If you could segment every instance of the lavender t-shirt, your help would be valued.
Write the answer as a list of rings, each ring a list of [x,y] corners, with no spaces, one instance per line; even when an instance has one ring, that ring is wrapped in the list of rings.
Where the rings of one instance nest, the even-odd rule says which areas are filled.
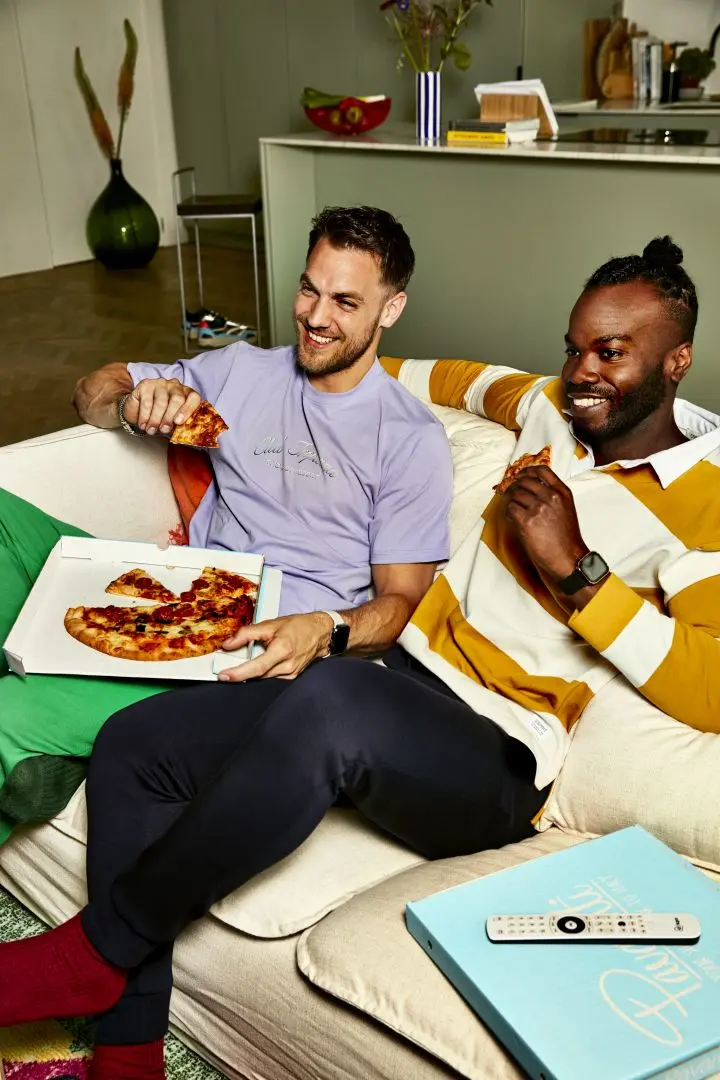
[[[442,561],[449,557],[448,513],[452,490],[452,461],[444,429],[426,407],[386,373],[377,361],[356,388],[341,394],[317,391],[296,364],[294,347],[263,350],[242,342],[169,365],[129,363],[134,384],[145,378],[175,378],[194,389],[217,408],[230,429],[219,438],[219,449],[208,450],[216,477],[191,521],[189,540],[193,546],[263,553],[268,564],[284,571],[280,614],[357,606],[370,598],[371,565]]]

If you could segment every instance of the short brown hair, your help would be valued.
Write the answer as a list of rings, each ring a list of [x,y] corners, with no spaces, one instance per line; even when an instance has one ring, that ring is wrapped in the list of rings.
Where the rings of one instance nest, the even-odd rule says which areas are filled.
[[[326,207],[313,220],[309,237],[308,258],[320,240],[327,239],[334,248],[349,248],[369,253],[375,257],[379,265],[382,284],[396,293],[405,290],[414,270],[415,256],[408,236],[401,224],[388,211],[368,206],[345,207]]]

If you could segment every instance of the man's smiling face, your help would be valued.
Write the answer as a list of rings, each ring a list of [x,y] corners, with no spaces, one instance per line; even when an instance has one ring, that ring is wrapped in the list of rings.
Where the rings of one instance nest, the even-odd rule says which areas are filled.
[[[370,254],[350,248],[335,248],[324,237],[312,251],[300,280],[294,308],[297,336],[297,356],[299,365],[309,374],[318,376],[335,374],[351,367],[361,358],[374,351],[389,301],[388,288],[381,282],[379,262]]]
[[[675,386],[682,376],[677,374],[677,360],[679,327],[672,319],[657,290],[643,281],[599,288],[582,294],[572,311],[566,341],[566,357],[562,377],[569,404],[574,429],[579,437],[598,441],[626,434],[663,406],[672,402]]]

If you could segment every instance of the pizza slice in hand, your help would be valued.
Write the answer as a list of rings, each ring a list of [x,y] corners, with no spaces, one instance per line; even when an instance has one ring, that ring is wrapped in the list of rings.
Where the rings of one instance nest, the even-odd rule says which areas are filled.
[[[126,572],[109,584],[105,591],[111,594],[122,595],[155,601],[161,603],[167,603],[179,600],[178,596],[168,589],[142,569],[137,568]]]
[[[229,430],[228,426],[212,405],[207,401],[203,401],[189,418],[182,424],[176,425],[171,435],[170,442],[204,448],[215,448],[219,447],[218,438],[223,432]]]
[[[522,455],[508,466],[500,482],[493,489],[502,495],[518,478],[523,471],[531,467],[546,466],[551,467],[551,446],[547,445],[536,453],[527,453]]]

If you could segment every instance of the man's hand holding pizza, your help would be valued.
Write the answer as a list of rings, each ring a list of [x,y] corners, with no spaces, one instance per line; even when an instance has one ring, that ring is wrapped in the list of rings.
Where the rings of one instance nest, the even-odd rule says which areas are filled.
[[[125,418],[129,423],[150,435],[160,434],[165,435],[171,434],[175,426],[185,423],[201,404],[201,397],[195,390],[176,379],[143,379],[133,388],[124,404],[123,411]]]
[[[589,549],[582,536],[573,497],[571,491],[547,465],[526,468],[505,492],[505,515],[513,525],[516,536],[542,576],[551,587],[556,587],[572,575],[581,559],[588,554]],[[583,608],[599,589],[600,585],[587,585],[572,595],[573,606]]]

